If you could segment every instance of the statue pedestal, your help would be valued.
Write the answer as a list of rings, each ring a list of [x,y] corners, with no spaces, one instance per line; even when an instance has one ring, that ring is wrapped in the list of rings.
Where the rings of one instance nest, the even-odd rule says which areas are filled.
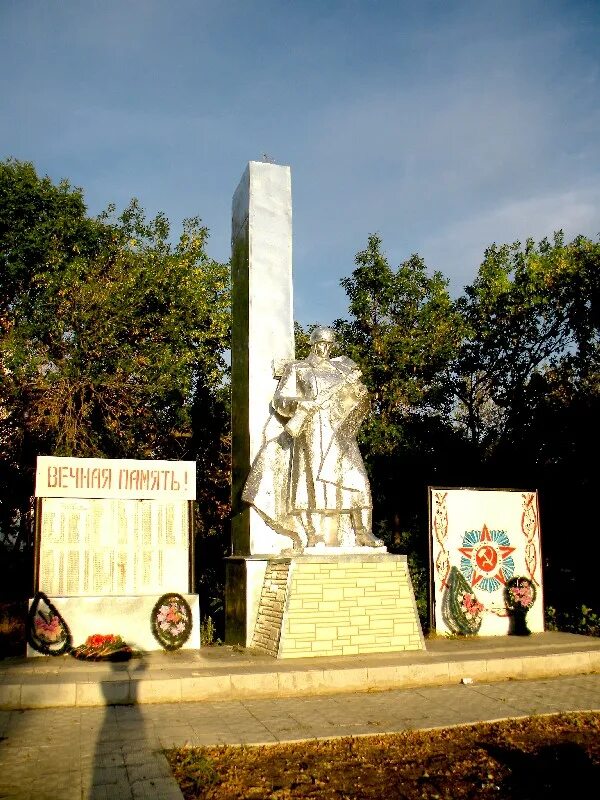
[[[302,555],[290,557],[272,557],[267,560],[250,646],[276,658],[296,658],[423,650],[425,646],[405,556],[373,553],[373,548],[363,548],[370,553]]]

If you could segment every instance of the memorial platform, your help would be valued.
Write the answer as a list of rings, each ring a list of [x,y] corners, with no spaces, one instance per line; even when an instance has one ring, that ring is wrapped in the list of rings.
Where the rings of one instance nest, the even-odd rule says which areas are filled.
[[[153,651],[123,663],[77,661],[70,656],[28,658],[8,658],[0,661],[0,709],[19,709],[213,701],[383,690],[565,676],[600,672],[600,638],[557,632],[544,632],[525,637],[427,637],[425,650],[400,653],[278,660],[252,650],[227,646],[210,646],[199,650]]]

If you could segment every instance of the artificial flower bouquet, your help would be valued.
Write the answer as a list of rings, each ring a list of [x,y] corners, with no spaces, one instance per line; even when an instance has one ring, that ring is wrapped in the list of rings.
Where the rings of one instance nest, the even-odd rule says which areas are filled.
[[[177,593],[170,593],[161,596],[155,605],[151,615],[151,628],[154,636],[165,650],[174,650],[180,648],[189,638],[192,627],[192,613],[190,607],[184,597]]]
[[[82,660],[101,661],[99,660],[118,661],[122,661],[130,659],[134,654],[133,649],[122,640],[121,636],[112,634],[96,634],[88,636],[84,644],[72,648],[71,653],[74,657]]]
[[[464,592],[462,597],[461,608],[466,617],[471,621],[477,622],[484,610],[483,603],[479,602],[474,594],[469,592]]]
[[[529,578],[518,576],[509,580],[506,585],[505,592],[505,602],[508,609],[514,611],[527,611],[532,607],[535,602],[536,596],[536,591],[534,583]]]

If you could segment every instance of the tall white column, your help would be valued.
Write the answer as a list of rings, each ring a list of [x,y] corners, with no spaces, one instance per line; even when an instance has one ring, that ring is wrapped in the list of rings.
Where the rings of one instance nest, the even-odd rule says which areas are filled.
[[[266,561],[259,556],[279,553],[290,545],[289,538],[276,534],[253,509],[242,502],[241,495],[251,465],[261,445],[280,366],[294,357],[292,270],[292,216],[290,167],[250,161],[234,194],[232,206],[232,336],[231,359],[232,409],[232,558],[228,560],[226,598],[227,640],[244,643],[254,620]]]

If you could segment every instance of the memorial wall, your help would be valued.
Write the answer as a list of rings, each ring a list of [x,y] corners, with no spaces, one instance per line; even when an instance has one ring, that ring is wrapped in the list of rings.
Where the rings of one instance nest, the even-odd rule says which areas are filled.
[[[39,457],[36,478],[36,495],[38,499],[38,589],[50,596],[156,595],[166,591],[187,592],[189,580],[191,501],[195,496],[195,462],[173,462]]]
[[[39,589],[50,596],[83,596],[161,594],[167,586],[171,591],[188,592],[189,513],[187,501],[112,499],[44,498],[42,502],[39,554]]]

